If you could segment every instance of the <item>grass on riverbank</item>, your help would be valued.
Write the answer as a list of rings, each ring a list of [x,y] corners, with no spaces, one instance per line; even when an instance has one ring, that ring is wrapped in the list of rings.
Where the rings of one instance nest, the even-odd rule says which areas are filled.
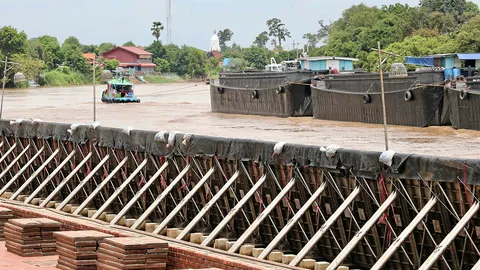
[[[178,76],[165,76],[159,75],[155,76],[151,75],[147,75],[143,78],[149,83],[157,84],[170,83],[181,82],[184,80]]]

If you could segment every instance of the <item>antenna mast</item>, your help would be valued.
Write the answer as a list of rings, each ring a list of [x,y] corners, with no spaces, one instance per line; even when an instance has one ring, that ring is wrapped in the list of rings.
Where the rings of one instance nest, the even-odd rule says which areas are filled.
[[[167,23],[167,44],[170,44],[171,42],[171,28],[172,22],[171,5],[171,0],[166,0],[166,9],[167,15],[166,13]]]

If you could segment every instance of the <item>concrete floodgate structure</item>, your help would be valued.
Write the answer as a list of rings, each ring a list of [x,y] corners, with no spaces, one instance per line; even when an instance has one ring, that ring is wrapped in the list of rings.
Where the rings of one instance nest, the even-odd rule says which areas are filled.
[[[10,209],[17,218],[47,218],[62,224],[62,231],[96,230],[117,237],[153,237],[166,245],[151,246],[157,253],[154,261],[166,259],[166,269],[194,268],[249,269],[366,269],[480,269],[480,228],[478,214],[477,183],[480,178],[480,161],[474,160],[423,156],[411,154],[396,154],[380,161],[381,152],[354,151],[333,146],[322,147],[237,139],[207,137],[198,135],[52,123],[23,121],[0,121],[0,183],[1,207]],[[116,258],[112,265],[126,265],[127,249],[147,252],[135,261],[148,260],[148,244],[144,249],[138,243],[111,241],[112,251],[97,258]],[[79,262],[67,256],[62,263]],[[168,245],[167,258],[162,252]]]

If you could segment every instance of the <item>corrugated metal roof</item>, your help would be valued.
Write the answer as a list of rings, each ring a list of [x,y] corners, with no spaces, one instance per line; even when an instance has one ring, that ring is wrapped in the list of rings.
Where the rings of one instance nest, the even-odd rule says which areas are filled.
[[[480,58],[480,53],[470,53],[468,54],[457,54],[458,58],[461,60],[479,60]]]
[[[119,46],[109,51],[102,53],[104,54],[108,53],[112,51],[120,48],[121,49],[128,51],[137,55],[152,55],[152,53],[146,51],[140,48],[132,46]]]

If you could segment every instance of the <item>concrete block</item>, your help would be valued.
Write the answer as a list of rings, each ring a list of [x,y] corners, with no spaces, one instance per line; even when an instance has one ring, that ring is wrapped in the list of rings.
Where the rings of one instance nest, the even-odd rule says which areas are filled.
[[[300,263],[300,265],[298,265],[302,268],[311,269],[313,270],[315,267],[315,263],[316,261],[312,259],[303,259]]]
[[[38,198],[33,198],[30,204],[35,205],[39,205],[40,204],[40,200],[42,199]]]
[[[205,241],[208,237],[208,235],[204,235],[201,237],[201,240],[202,244],[204,240]],[[212,246],[212,244],[209,244],[209,246]]]
[[[282,258],[282,262],[283,264],[287,264],[287,265],[294,259],[296,255],[292,254],[284,254]]]
[[[126,219],[124,215],[117,223],[117,225],[124,226],[131,227],[131,225],[129,226],[126,224],[127,219]]]
[[[242,255],[253,256],[253,249],[256,247],[253,245],[245,244],[247,245],[242,245],[240,249],[240,254]]]
[[[226,248],[226,244],[228,241],[228,239],[224,238],[218,238],[220,239],[215,239],[214,244],[214,248],[222,250],[225,250]]]
[[[167,228],[167,237],[171,238],[175,238],[179,235],[182,230],[181,230],[177,228]]]
[[[55,208],[56,204],[54,201],[51,201],[47,203],[46,208]]]
[[[326,270],[327,268],[330,264],[329,262],[317,262],[316,261],[314,270]]]
[[[20,195],[15,199],[18,201],[24,202],[27,197],[26,195]]]
[[[121,222],[123,218],[124,222],[124,223],[126,227],[131,227],[136,221],[136,219],[125,219],[124,217],[120,220]]]
[[[340,266],[336,269],[339,270],[349,270],[349,267],[345,266]]]
[[[192,233],[190,236],[190,240],[188,240],[192,243],[199,244],[201,244],[203,235],[203,233]]]
[[[283,252],[274,251],[269,254],[268,259],[269,261],[278,262],[282,262],[283,256],[284,255]]]
[[[88,210],[88,215],[87,213],[88,218],[94,217],[92,216],[98,211],[96,210]]]
[[[235,243],[235,241],[227,241],[225,249],[227,252]]]
[[[107,214],[108,213],[104,212],[98,217],[99,220],[106,221],[106,218]],[[95,212],[97,212],[96,210]]]
[[[159,226],[159,223],[146,223],[145,227],[145,231],[151,233]]]
[[[4,192],[1,197],[1,198],[8,199],[14,194],[11,192],[6,191],[8,192]]]
[[[116,214],[106,214],[105,219],[106,222],[109,223],[116,217]],[[104,214],[103,212],[102,214]]]
[[[264,250],[264,248],[253,248],[253,249],[252,253],[253,257],[258,257]]]

